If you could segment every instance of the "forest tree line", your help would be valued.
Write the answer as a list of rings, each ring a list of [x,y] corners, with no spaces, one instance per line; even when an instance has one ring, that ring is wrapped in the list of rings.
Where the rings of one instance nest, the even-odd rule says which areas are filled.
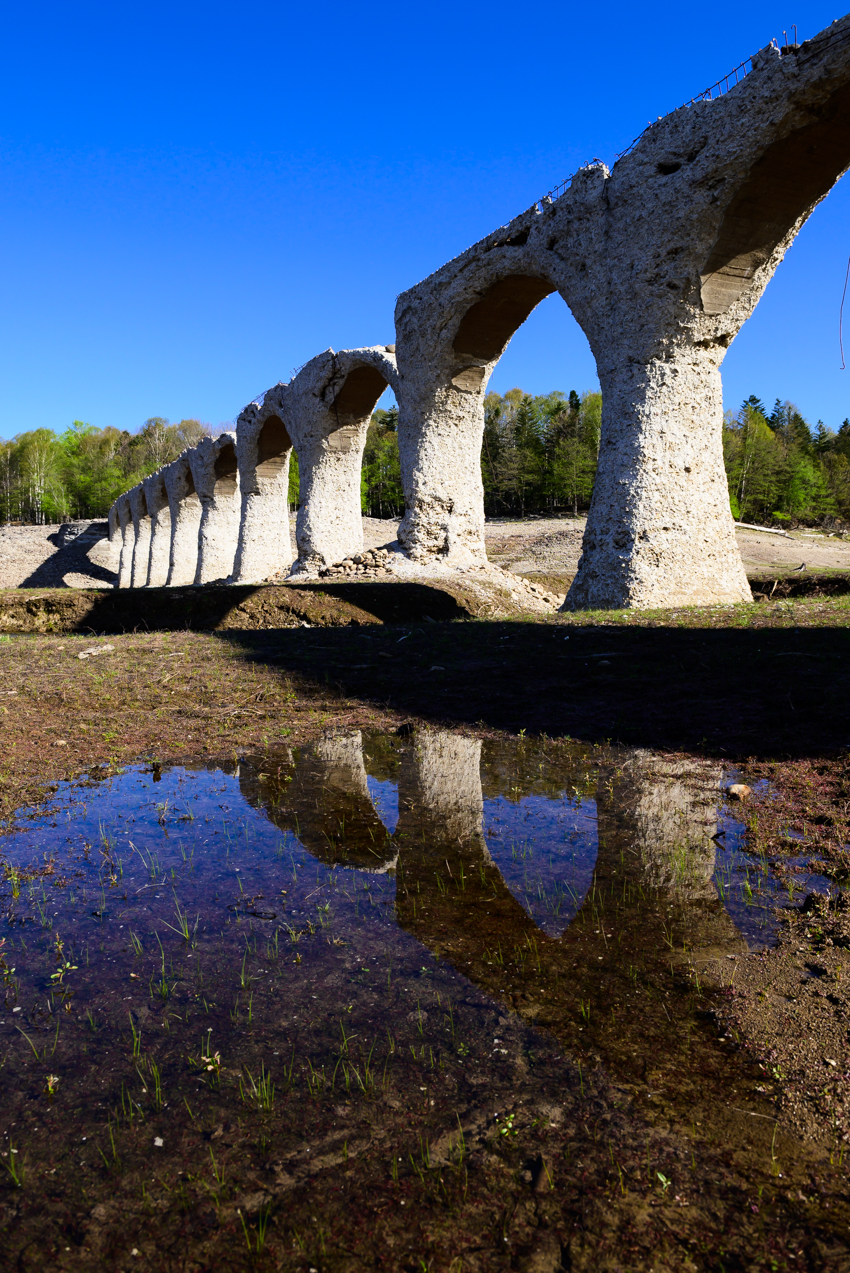
[[[104,516],[117,496],[214,431],[195,418],[174,423],[153,416],[134,434],[111,427],[100,429],[76,420],[63,434],[40,428],[0,443],[0,521],[39,523]],[[596,471],[600,435],[602,400],[598,392],[532,396],[514,388],[503,395],[487,393],[481,467],[487,516],[521,516],[531,513],[580,513],[589,507]],[[754,395],[738,411],[726,413],[723,428],[723,452],[732,512],[737,521],[822,523],[850,519],[850,419],[834,432],[821,423],[811,427],[793,403],[777,399],[771,411]],[[398,446],[398,408],[375,410],[369,426],[364,453],[361,485],[363,513],[378,518],[400,517],[404,506]],[[298,503],[298,464],[294,454],[290,472],[290,503]]]

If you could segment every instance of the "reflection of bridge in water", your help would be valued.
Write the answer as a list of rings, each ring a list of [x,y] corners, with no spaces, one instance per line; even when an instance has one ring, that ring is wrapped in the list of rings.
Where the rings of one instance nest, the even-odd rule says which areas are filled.
[[[323,863],[377,872],[396,869],[396,918],[400,926],[513,1012],[552,1031],[562,1044],[594,1046],[618,1069],[676,1051],[684,1029],[664,1003],[676,986],[670,969],[717,955],[742,953],[747,947],[721,902],[714,881],[720,770],[696,760],[672,761],[644,752],[600,752],[577,748],[564,760],[541,762],[542,749],[529,743],[504,745],[437,731],[418,733],[412,741],[369,739],[365,752],[359,732],[327,737],[270,773],[241,766],[242,794]],[[514,802],[534,793],[560,802],[569,789],[586,801],[595,798],[598,848],[591,881],[576,902],[574,916],[559,937],[545,933],[509,888],[485,838],[483,770],[487,797],[505,796]],[[379,816],[369,788],[369,777],[398,783],[398,820],[392,834]]]

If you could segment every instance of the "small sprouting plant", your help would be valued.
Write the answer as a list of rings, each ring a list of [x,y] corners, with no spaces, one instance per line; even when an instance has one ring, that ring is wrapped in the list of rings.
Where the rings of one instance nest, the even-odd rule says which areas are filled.
[[[218,1083],[222,1067],[220,1051],[211,1052],[211,1032],[208,1031],[201,1044],[200,1059],[189,1057],[190,1065],[202,1071],[204,1076],[209,1078],[213,1082]]]
[[[240,1078],[240,1091],[243,1101],[250,1101],[256,1104],[260,1110],[271,1112],[274,1106],[275,1092],[274,1084],[269,1073],[265,1071],[264,1065],[261,1061],[261,1074],[256,1080],[249,1071],[245,1070],[245,1079]]]
[[[513,1112],[501,1118],[497,1115],[496,1118],[498,1133],[501,1137],[508,1138],[514,1138],[519,1134],[517,1129],[514,1125],[516,1116]]]
[[[54,943],[56,956],[57,966],[56,970],[51,976],[51,980],[58,985],[62,984],[65,976],[71,972],[78,970],[78,966],[72,964],[65,955],[64,948],[64,944],[57,932]]]
[[[662,1173],[658,1171],[656,1174],[662,1189],[662,1194],[665,1195],[671,1184],[671,1180]]]
[[[20,1189],[24,1188],[24,1167],[19,1151],[13,1143],[10,1143],[8,1154],[4,1152],[0,1160],[8,1173],[12,1181],[13,1187]]]
[[[5,985],[13,984],[13,975],[15,972],[15,967],[9,968],[7,963],[4,948],[7,940],[3,937],[0,941],[0,978]]]
[[[4,868],[4,878],[8,880],[12,886],[12,894],[14,899],[18,899],[20,895],[20,888],[23,877],[20,871],[14,867],[7,865]]]
[[[46,1076],[45,1087],[45,1093],[49,1099],[52,1099],[56,1092],[60,1080],[59,1076],[49,1074]]]

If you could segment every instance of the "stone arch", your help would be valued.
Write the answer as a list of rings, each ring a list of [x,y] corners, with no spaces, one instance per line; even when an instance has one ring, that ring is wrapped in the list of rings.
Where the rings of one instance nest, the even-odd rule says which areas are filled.
[[[400,403],[399,440],[406,509],[399,532],[399,540],[413,559],[461,565],[487,563],[484,542],[484,493],[479,464],[484,427],[484,396],[491,373],[518,328],[545,297],[560,290],[556,276],[538,250],[535,221],[540,215],[535,208],[436,274],[399,298],[396,313],[398,363],[403,382]]]
[[[273,480],[280,475],[286,464],[286,459],[292,448],[292,443],[286,426],[279,416],[273,414],[266,419],[260,430],[257,441],[257,476],[264,480]]]
[[[233,582],[259,582],[289,570],[292,560],[288,497],[290,461],[293,449],[286,406],[287,386],[279,383],[240,412],[236,426],[236,448],[241,496],[241,508],[238,541],[233,569]]]
[[[707,315],[724,314],[749,286],[758,269],[765,265],[782,242],[792,237],[846,169],[850,158],[850,84],[834,93],[819,117],[772,143],[754,163],[724,213],[718,236],[700,273],[702,307]]]
[[[456,353],[494,364],[504,351],[512,336],[542,300],[557,289],[546,279],[524,274],[508,274],[492,284],[481,299],[473,303],[460,319],[453,341],[453,348]]]
[[[292,573],[315,573],[325,566],[334,565],[363,548],[360,490],[363,451],[369,422],[377,401],[388,386],[398,392],[399,382],[393,346],[377,346],[357,350],[327,351],[305,365],[287,388],[286,406],[288,427],[298,454],[301,491],[296,530],[298,557]]]

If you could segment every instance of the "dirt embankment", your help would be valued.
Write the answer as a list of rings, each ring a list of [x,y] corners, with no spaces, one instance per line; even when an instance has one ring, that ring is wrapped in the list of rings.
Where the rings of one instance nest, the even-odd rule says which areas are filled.
[[[81,632],[100,633],[164,630],[226,631],[307,627],[350,627],[411,622],[440,622],[478,618],[512,618],[528,614],[528,600],[496,581],[459,576],[442,580],[232,586],[139,590],[84,591],[75,589],[19,590],[0,593],[0,632],[9,634]]]

